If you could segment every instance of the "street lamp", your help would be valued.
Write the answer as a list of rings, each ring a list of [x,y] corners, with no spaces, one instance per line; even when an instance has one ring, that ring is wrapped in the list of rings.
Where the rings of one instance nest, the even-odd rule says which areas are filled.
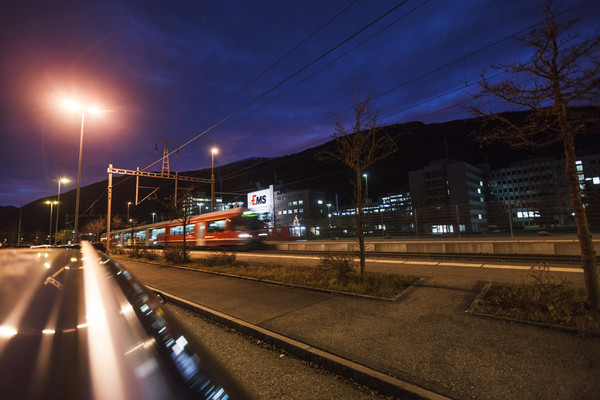
[[[59,203],[57,202],[59,201],[50,201],[48,200],[44,203],[50,205],[50,214],[49,233],[49,240],[48,244],[51,245],[51,237],[52,222],[53,206]]]
[[[95,106],[84,106],[76,101],[70,100],[65,103],[65,105],[68,109],[72,111],[81,111],[81,123],[80,138],[79,155],[78,170],[77,185],[76,196],[75,219],[74,223],[75,239],[74,238],[75,244],[79,242],[78,230],[79,216],[80,190],[81,173],[82,157],[83,135],[84,131],[84,125],[85,115],[86,111],[92,114],[96,114],[100,112],[99,108]]]
[[[133,202],[128,202],[127,205],[127,223],[131,222],[130,221],[129,215],[130,210],[130,206],[132,203]]]
[[[211,212],[215,212],[215,191],[214,164],[214,155],[219,153],[218,152],[218,148],[214,147],[211,150]]]
[[[365,204],[366,204],[368,197],[368,175],[365,173],[364,172],[362,176],[365,178]]]
[[[55,178],[57,179],[53,179],[53,181],[58,182],[58,186],[57,207],[56,223],[55,228],[55,243],[53,244],[57,245],[58,235],[57,237],[58,229],[59,213],[60,197],[60,193],[61,183],[66,183],[70,182],[70,180],[66,178]]]
[[[155,217],[156,213],[154,211],[152,214],[151,212],[152,218],[152,223],[155,223]]]

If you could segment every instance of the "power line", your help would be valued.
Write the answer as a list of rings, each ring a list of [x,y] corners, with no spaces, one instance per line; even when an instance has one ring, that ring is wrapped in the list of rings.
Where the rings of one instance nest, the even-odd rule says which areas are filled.
[[[331,23],[351,7],[359,0],[354,0],[326,22],[290,50],[249,82],[226,99],[223,103],[224,104],[232,99],[247,88],[252,84],[262,77],[294,52],[308,41],[319,32]]]
[[[170,153],[171,154],[186,146],[213,129],[239,113],[317,62],[386,16],[408,1],[406,0],[398,4],[335,46],[320,56],[292,74],[268,90],[245,105],[213,125]],[[478,49],[420,75],[376,95],[372,98],[379,98],[389,94],[407,85],[432,74],[440,71],[458,62],[465,62],[466,58],[474,55],[484,50],[494,46],[516,35],[520,34],[538,23],[530,26],[499,40],[491,43]],[[391,115],[398,113],[452,93],[460,90],[456,89],[421,102],[394,113]],[[297,133],[310,127],[332,118],[329,116],[300,128],[285,136]],[[336,59],[335,61],[373,37],[398,21],[396,20]],[[571,11],[590,1],[586,0],[564,10],[556,15],[561,15]],[[142,169],[144,170],[148,169],[162,160],[162,158]],[[426,0],[414,9],[408,12],[408,14],[428,2]],[[338,13],[338,15],[354,4],[354,2]],[[344,108],[342,112],[349,111],[352,107]],[[337,17],[337,14],[334,18],[327,22],[328,23]],[[332,65],[331,61],[327,66]],[[298,46],[291,50],[294,51]],[[291,53],[290,51],[284,58]],[[305,82],[305,79],[299,83]],[[390,117],[390,114],[384,118]],[[117,184],[123,183],[123,180]]]
[[[298,86],[330,66],[378,35],[397,23],[430,1],[431,0],[426,0],[421,3],[389,24],[382,28],[365,39],[339,56],[329,62],[321,67],[298,82],[286,89],[276,96],[272,98],[239,119],[242,119],[264,107],[283,95],[287,93],[294,88]]]
[[[169,154],[170,155],[182,148],[193,142],[205,134],[241,112],[293,78],[311,66],[337,49],[388,15],[392,13],[407,2],[409,0],[404,0],[399,3],[348,37],[318,57],[296,71],[269,89],[246,104],[222,119],[188,141]],[[142,169],[143,171],[158,163],[161,160],[158,160]]]

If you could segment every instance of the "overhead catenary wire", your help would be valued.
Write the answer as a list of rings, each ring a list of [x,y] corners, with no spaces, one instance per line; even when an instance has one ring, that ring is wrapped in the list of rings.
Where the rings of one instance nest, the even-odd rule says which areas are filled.
[[[176,149],[170,152],[169,155],[185,147],[196,140],[249,107],[299,74],[310,67],[323,58],[330,54],[334,51],[390,14],[409,1],[407,0],[403,0],[366,25],[361,28],[322,54],[276,84],[272,87],[222,119],[183,144]],[[161,161],[157,159],[155,162],[142,169],[144,171]]]
[[[457,59],[445,64],[417,77],[413,78],[383,92],[377,94],[372,97],[378,98],[386,95],[406,85],[440,70],[458,61],[457,60],[465,62],[466,58],[471,56],[476,53],[501,42],[530,28],[530,26],[516,33],[497,41],[491,43],[475,51],[462,56]],[[314,64],[318,60],[330,53],[334,49],[331,49],[323,55],[288,77],[244,106],[215,124],[172,152],[170,154],[187,145],[221,124],[230,118],[248,107],[280,86],[285,82],[291,79],[303,70]],[[323,121],[332,118],[330,116],[295,131],[292,133],[296,133],[315,125]],[[557,15],[559,15],[580,6],[590,1],[588,0],[573,6]],[[397,114],[410,108],[413,108],[417,105],[413,105],[402,110],[398,111],[392,114]],[[144,169],[149,168],[161,160],[158,160]],[[395,9],[406,2],[403,2],[393,8]],[[347,42],[350,39],[348,38],[341,43]],[[432,100],[427,100],[420,103],[421,104]],[[350,107],[343,110],[346,111],[352,108]],[[439,98],[443,95],[439,95],[434,98]],[[376,20],[380,20],[383,17],[380,17]],[[459,91],[453,90],[452,93]],[[372,22],[369,26],[375,22]],[[385,15],[387,15],[389,10]],[[356,35],[355,33],[352,37]]]
[[[323,24],[295,46],[250,81],[227,98],[223,103],[224,104],[231,100],[255,82],[261,78],[288,57],[299,48],[307,42],[318,33],[344,13],[355,4],[359,1],[358,0],[354,0]]]

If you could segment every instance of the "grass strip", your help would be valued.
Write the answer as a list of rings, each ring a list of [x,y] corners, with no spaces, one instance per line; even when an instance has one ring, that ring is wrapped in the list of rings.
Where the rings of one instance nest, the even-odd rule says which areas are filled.
[[[563,282],[562,284],[493,284],[484,296],[480,299],[475,308],[476,312],[489,314],[497,316],[571,327],[584,331],[600,331],[600,315],[590,310],[586,303],[586,298],[584,289],[576,288]]]

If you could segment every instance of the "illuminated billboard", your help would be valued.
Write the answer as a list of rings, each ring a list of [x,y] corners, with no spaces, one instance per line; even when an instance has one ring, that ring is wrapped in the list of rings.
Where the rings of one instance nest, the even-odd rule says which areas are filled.
[[[247,198],[248,209],[253,211],[257,213],[273,213],[273,187],[271,184],[270,188],[248,193]]]

